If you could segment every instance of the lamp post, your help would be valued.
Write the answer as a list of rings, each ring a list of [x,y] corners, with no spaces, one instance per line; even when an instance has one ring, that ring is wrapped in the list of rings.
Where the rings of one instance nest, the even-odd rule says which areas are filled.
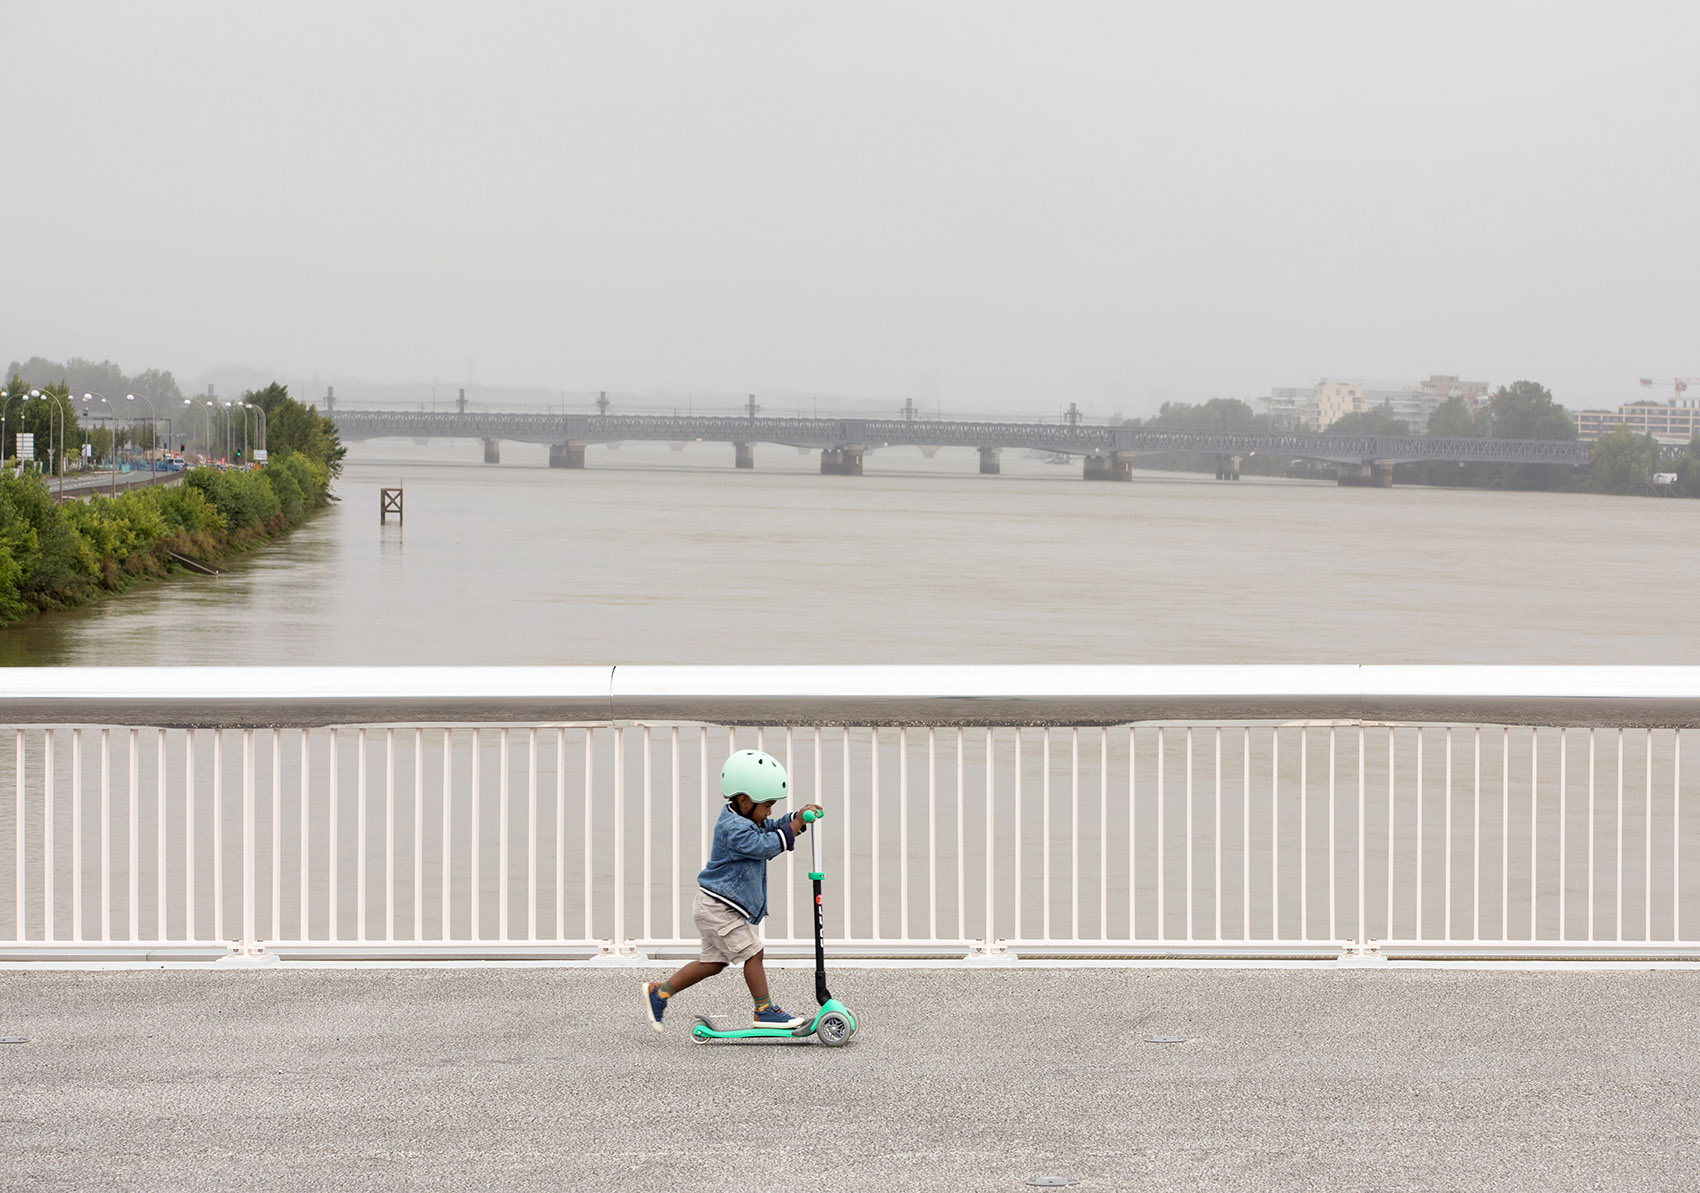
[[[149,398],[143,394],[141,400],[147,404],[152,420],[152,447],[155,459],[150,460],[150,484],[155,483],[157,478],[158,432],[158,421],[157,414]],[[137,394],[126,394],[126,400],[132,402],[137,399]]]
[[[246,403],[247,408],[255,411],[259,421],[260,446],[259,450],[267,452],[269,463],[269,418],[263,407],[254,403]]]
[[[29,394],[21,391],[17,393],[6,393],[0,394],[0,467],[3,467],[6,458],[4,449],[6,410],[9,403],[14,397],[24,400],[28,399]]]
[[[116,496],[117,461],[116,456],[117,441],[116,436],[116,410],[104,395],[85,392],[83,398],[85,402],[98,399],[107,404],[113,420],[112,434],[112,441],[110,449],[110,459],[112,474],[111,489],[112,495]]]
[[[58,497],[63,498],[64,441],[68,412],[69,396],[62,399],[57,395],[33,389],[24,399],[39,398],[50,403],[49,449],[52,453],[52,417],[55,412],[59,414],[59,430],[58,451],[53,460],[53,470],[57,477]],[[59,406],[61,401],[67,403],[66,407]]]

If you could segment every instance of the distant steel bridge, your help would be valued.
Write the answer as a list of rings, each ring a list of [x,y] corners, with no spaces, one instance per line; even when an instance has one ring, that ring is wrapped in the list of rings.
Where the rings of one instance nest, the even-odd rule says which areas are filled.
[[[562,414],[542,412],[379,411],[337,409],[332,416],[344,441],[390,438],[476,438],[485,442],[487,462],[498,461],[500,440],[551,444],[551,465],[582,468],[585,445],[631,441],[728,443],[736,446],[738,467],[753,467],[753,445],[760,443],[822,451],[822,472],[860,474],[863,452],[888,446],[979,448],[982,472],[999,472],[997,453],[1004,449],[1030,450],[1084,457],[1088,478],[1124,479],[1135,457],[1185,453],[1218,456],[1218,475],[1238,474],[1238,458],[1263,453],[1363,470],[1360,483],[1374,483],[1372,470],[1390,471],[1392,464],[1434,461],[1587,466],[1589,444],[1575,441],[1179,430],[1066,422],[665,415]]]

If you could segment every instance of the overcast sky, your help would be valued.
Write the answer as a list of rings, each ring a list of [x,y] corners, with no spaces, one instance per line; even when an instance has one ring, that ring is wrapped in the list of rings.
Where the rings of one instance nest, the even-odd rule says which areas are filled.
[[[1254,395],[1328,375],[1542,380],[1572,407],[1639,396],[1636,378],[1700,372],[1700,4],[1619,4],[769,3],[74,3],[1,0],[4,284],[0,289],[0,357],[86,355],[193,376],[232,363],[303,375],[670,392],[812,392],[972,409],[1052,409],[1061,401],[1140,414],[1162,400]]]

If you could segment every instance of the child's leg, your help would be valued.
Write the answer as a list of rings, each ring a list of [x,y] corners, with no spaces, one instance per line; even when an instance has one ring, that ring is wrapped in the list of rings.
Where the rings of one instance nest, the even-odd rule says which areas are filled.
[[[744,976],[758,1009],[770,1004],[770,993],[763,963],[764,951],[757,953],[744,963]]]
[[[663,997],[669,997],[697,983],[722,971],[726,967],[722,962],[706,962],[698,960],[688,963],[663,983],[656,983],[651,986]]]

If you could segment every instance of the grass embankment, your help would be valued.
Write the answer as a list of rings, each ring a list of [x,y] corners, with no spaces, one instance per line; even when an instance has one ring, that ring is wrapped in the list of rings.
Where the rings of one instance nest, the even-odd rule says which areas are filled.
[[[55,504],[47,485],[38,476],[0,477],[0,627],[45,609],[75,606],[182,569],[174,553],[210,566],[280,536],[329,503],[331,468],[296,451],[252,472],[223,472],[206,466],[188,471],[181,485],[138,489],[115,496]]]

